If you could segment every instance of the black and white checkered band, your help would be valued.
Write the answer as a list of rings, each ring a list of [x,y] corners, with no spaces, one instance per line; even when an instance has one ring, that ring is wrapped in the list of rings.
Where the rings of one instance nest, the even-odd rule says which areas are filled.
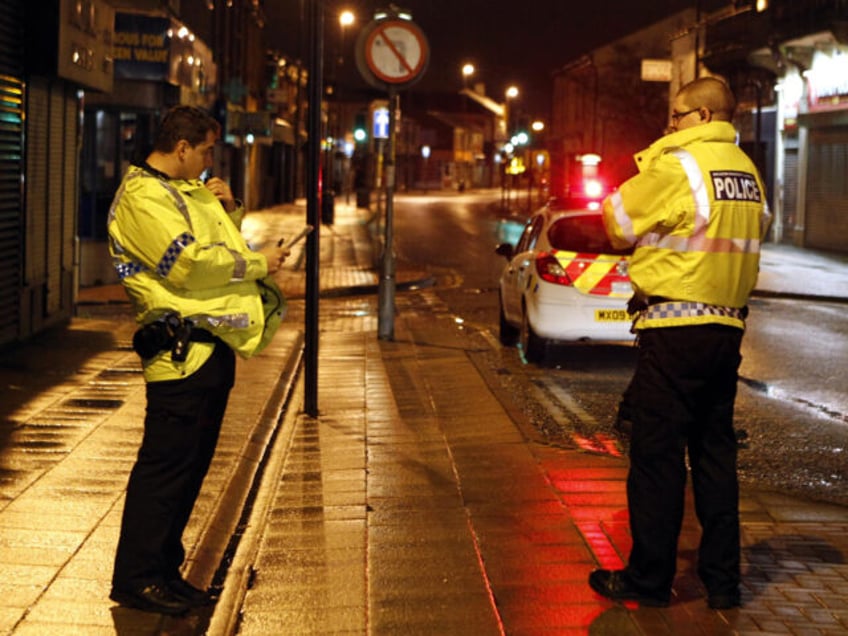
[[[745,316],[743,309],[730,307],[718,306],[698,302],[680,301],[671,301],[650,305],[640,316],[640,320],[647,320],[677,318],[686,318],[706,316],[719,316],[743,320]]]
[[[183,249],[196,241],[195,237],[188,232],[184,232],[172,241],[162,258],[158,263],[156,271],[161,277],[165,278],[168,274],[177,260]]]
[[[126,278],[148,269],[141,264],[133,262],[127,263],[119,263],[114,266],[120,281]]]

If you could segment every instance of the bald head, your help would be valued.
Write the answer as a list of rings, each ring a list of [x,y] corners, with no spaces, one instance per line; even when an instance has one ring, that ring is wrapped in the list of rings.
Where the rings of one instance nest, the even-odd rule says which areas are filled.
[[[708,108],[714,120],[728,121],[732,119],[736,104],[733,94],[725,83],[712,77],[705,77],[694,80],[682,87],[678,92],[676,100],[688,109],[699,108]]]

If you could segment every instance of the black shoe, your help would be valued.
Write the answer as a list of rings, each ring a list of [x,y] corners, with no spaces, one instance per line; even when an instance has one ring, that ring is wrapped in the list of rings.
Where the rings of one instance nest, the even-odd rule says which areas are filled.
[[[214,603],[214,599],[209,592],[198,588],[181,578],[167,581],[167,587],[171,593],[192,607],[200,607],[210,605]]]
[[[739,592],[724,594],[710,594],[708,597],[708,605],[711,609],[720,610],[726,610],[741,607],[741,598]]]
[[[131,591],[114,589],[110,593],[110,599],[126,607],[173,616],[182,615],[190,609],[190,605],[186,601],[172,593],[168,588],[160,584],[151,584]]]
[[[615,601],[623,601],[627,600],[636,601],[643,605],[653,607],[666,607],[669,603],[669,598],[661,598],[643,593],[634,587],[628,580],[623,570],[608,570],[598,569],[591,573],[588,580],[590,587],[598,594]]]

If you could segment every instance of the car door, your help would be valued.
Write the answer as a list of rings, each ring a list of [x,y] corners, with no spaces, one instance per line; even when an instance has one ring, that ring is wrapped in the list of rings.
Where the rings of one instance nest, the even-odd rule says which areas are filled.
[[[503,275],[501,291],[503,301],[504,313],[508,320],[514,324],[520,323],[522,316],[521,304],[523,292],[532,273],[535,247],[544,225],[544,216],[536,215],[529,219],[516,246],[514,254],[507,266]]]

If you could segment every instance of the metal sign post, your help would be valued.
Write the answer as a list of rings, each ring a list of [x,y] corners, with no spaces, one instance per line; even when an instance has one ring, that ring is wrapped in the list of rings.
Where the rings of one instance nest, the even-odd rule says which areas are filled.
[[[395,256],[393,246],[393,196],[396,178],[395,171],[396,128],[399,109],[398,90],[412,85],[420,79],[429,61],[429,46],[423,32],[412,22],[410,16],[394,8],[390,10],[378,12],[378,17],[361,32],[357,42],[356,53],[357,65],[364,79],[373,86],[387,90],[389,97],[387,155],[384,161],[384,179],[386,194],[386,213],[384,242],[378,296],[378,338],[385,340],[394,340],[395,282]]]
[[[309,104],[307,125],[308,139],[306,168],[307,172],[307,223],[320,229],[319,188],[321,121],[321,110],[323,71],[323,1],[313,0],[309,4],[309,79],[308,88]],[[304,411],[313,418],[318,416],[318,401],[319,281],[320,231],[310,232],[306,240],[306,303],[304,321],[305,338],[304,355]]]
[[[396,270],[395,256],[393,248],[393,195],[395,187],[395,159],[396,151],[395,136],[397,101],[397,92],[393,89],[389,89],[388,151],[384,164],[384,176],[386,196],[386,217],[382,263],[378,291],[378,338],[384,340],[394,340],[394,307],[396,284],[395,274]]]

